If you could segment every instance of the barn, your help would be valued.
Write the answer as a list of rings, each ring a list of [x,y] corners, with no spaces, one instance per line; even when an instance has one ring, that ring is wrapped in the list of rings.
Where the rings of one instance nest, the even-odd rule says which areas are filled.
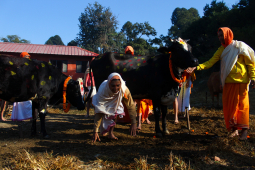
[[[37,60],[49,62],[51,63],[61,70],[65,75],[70,76],[75,80],[80,77],[83,78],[84,76],[85,71],[87,67],[87,62],[90,61],[94,57],[98,55],[98,54],[81,48],[76,46],[53,45],[30,44],[20,43],[16,43],[0,42],[0,54],[4,54],[11,55],[18,57],[19,57],[21,52],[25,51],[29,53],[31,57],[32,60]]]

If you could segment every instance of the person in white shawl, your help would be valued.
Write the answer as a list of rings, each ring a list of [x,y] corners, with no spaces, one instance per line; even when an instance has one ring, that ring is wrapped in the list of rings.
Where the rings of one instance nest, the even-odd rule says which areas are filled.
[[[103,82],[102,83],[99,88],[97,94],[93,96],[92,101],[93,106],[94,104],[95,110],[94,131],[93,138],[93,142],[96,142],[97,138],[100,141],[98,134],[100,126],[100,130],[101,134],[105,134],[105,133],[109,132],[109,139],[119,139],[113,134],[113,130],[116,123],[115,122],[117,116],[125,116],[124,109],[122,102],[124,102],[128,110],[131,121],[131,125],[130,129],[131,131],[131,135],[136,136],[136,110],[135,105],[130,92],[125,83],[121,77],[118,73],[113,73],[108,76],[108,79]]]
[[[254,50],[248,45],[241,41],[233,40],[234,35],[231,29],[227,27],[222,27],[218,29],[217,35],[222,45],[216,52],[212,58],[208,61],[194,68],[188,68],[187,71],[191,72],[196,69],[199,70],[207,69],[213,66],[217,61],[221,60],[221,86],[223,89],[222,99],[223,105],[223,110],[226,127],[228,131],[231,131],[230,137],[238,136],[239,134],[238,130],[242,130],[239,139],[242,140],[247,140],[247,131],[249,127],[249,104],[248,87],[250,82],[253,87],[251,88],[255,88],[255,63]]]

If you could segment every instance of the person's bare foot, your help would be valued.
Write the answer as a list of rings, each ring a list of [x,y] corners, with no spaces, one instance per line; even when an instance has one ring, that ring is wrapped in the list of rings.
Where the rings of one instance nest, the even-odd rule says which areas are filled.
[[[108,138],[111,139],[118,140],[118,138],[113,134],[109,134]]]
[[[146,122],[147,124],[151,124],[151,123],[147,117]]]
[[[141,124],[137,124],[137,129],[140,130],[141,130]]]
[[[103,134],[101,135],[103,136],[107,136],[108,134],[108,132],[107,132]]]
[[[239,135],[238,130],[234,130],[229,136],[230,137],[238,136]]]
[[[3,118],[1,118],[0,121],[7,121],[7,119]]]
[[[242,129],[239,140],[247,140],[247,129]]]
[[[179,122],[180,121],[176,120],[174,122],[175,125],[179,124]]]

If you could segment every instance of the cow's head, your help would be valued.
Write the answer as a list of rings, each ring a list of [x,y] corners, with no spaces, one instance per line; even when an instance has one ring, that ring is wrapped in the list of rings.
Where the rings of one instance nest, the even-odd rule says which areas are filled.
[[[67,89],[66,94],[67,101],[69,101],[73,106],[77,107],[78,110],[84,110],[85,108],[82,97],[81,95],[79,82],[74,80],[70,79],[67,85]]]
[[[199,64],[197,59],[192,55],[192,50],[191,46],[186,42],[189,40],[184,40],[179,37],[178,39],[169,39],[172,41],[172,45],[169,47],[161,47],[158,51],[165,54],[169,54],[171,51],[172,56],[171,58],[173,65],[174,66],[178,68],[185,69],[189,67],[194,67],[198,65]]]

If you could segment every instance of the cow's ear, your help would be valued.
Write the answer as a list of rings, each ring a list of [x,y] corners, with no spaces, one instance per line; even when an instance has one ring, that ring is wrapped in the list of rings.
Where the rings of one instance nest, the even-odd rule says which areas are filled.
[[[168,54],[169,53],[169,49],[165,47],[162,47],[157,50],[157,51],[163,54]]]
[[[184,40],[186,43],[191,40],[189,39]]]

